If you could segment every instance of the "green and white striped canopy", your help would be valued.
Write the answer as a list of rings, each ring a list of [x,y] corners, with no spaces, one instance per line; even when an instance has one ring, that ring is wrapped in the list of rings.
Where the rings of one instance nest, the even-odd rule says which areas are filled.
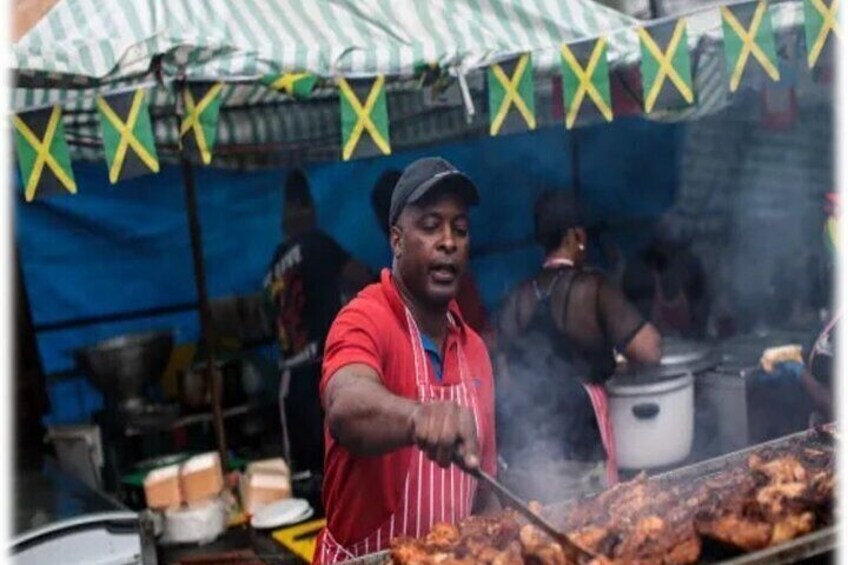
[[[225,81],[219,145],[274,142],[279,139],[314,142],[316,134],[337,147],[337,92],[328,81],[307,103],[297,103],[257,82],[263,76],[288,72],[309,72],[324,78],[388,75],[393,144],[401,148],[406,137],[438,138],[437,129],[446,127],[454,136],[479,127],[479,123],[466,123],[461,104],[452,109],[429,110],[411,93],[416,68],[435,63],[471,80],[480,68],[532,51],[535,76],[541,77],[558,72],[560,45],[606,35],[610,69],[621,68],[639,61],[639,47],[635,27],[645,23],[589,0],[61,0],[12,47],[12,66],[16,80],[12,98],[13,112],[41,108],[58,103],[66,110],[66,129],[73,147],[96,154],[95,96],[146,87],[151,90],[151,109],[158,142],[176,144],[173,81]],[[679,115],[689,119],[722,108],[726,98],[720,56],[721,21],[714,5],[687,16],[690,48],[707,45],[702,63],[694,69],[699,104]],[[800,0],[769,5],[774,30],[798,29],[804,20]],[[395,135],[396,113],[392,108],[407,108],[409,135]],[[475,92],[472,84],[471,99],[479,99],[483,88]]]
[[[235,80],[284,71],[307,71],[322,76],[410,75],[417,65],[435,63],[475,68],[519,52],[551,49],[554,53],[558,45],[633,26],[635,19],[588,0],[119,0],[64,0],[58,4],[14,46],[14,68],[114,81],[146,70],[155,55],[164,55],[163,64],[169,73],[181,74],[190,79]]]

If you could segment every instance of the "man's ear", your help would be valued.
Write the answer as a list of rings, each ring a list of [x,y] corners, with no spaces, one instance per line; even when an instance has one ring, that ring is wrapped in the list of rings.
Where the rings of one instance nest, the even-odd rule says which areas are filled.
[[[400,258],[402,254],[402,231],[397,225],[393,225],[390,229],[390,233],[389,235],[392,252],[394,259]]]

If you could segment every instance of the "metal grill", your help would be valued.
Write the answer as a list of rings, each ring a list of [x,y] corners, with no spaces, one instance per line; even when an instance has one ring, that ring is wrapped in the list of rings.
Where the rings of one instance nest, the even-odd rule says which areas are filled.
[[[780,545],[730,558],[709,555],[706,550],[701,559],[701,563],[720,563],[727,565],[779,564],[796,562],[803,559],[833,553],[836,547],[838,525],[832,525],[815,531]],[[826,432],[811,430],[793,434],[689,466],[653,476],[648,480],[675,483],[700,479],[725,471],[730,467],[747,461],[749,455],[763,450],[775,448],[780,449],[787,448],[799,440],[814,439],[818,435]],[[384,565],[390,562],[388,552],[384,551],[347,561],[345,565]],[[548,509],[553,513],[566,511],[575,501],[566,501],[552,506]]]

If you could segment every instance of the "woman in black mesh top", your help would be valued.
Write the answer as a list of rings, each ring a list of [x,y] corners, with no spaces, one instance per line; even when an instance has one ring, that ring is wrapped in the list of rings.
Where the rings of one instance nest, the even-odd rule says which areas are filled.
[[[498,319],[499,340],[497,397],[499,452],[507,467],[503,478],[526,497],[547,501],[608,486],[617,480],[613,437],[607,414],[605,382],[616,370],[615,352],[619,353],[632,362],[649,365],[658,362],[661,354],[659,334],[600,272],[584,267],[586,235],[577,206],[569,193],[562,191],[547,191],[537,201],[534,214],[536,240],[545,248],[545,261],[540,271],[513,291],[507,299]]]

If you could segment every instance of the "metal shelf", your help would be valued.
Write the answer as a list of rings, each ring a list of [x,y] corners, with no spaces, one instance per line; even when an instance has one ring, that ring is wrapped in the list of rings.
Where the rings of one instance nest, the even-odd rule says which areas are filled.
[[[129,437],[150,433],[177,429],[202,423],[209,423],[213,422],[213,412],[209,411],[196,413],[181,417],[166,426],[154,428],[143,429],[128,426],[125,430],[125,435]],[[232,407],[222,410],[222,416],[224,420],[262,409],[265,404],[254,402],[249,402]]]

